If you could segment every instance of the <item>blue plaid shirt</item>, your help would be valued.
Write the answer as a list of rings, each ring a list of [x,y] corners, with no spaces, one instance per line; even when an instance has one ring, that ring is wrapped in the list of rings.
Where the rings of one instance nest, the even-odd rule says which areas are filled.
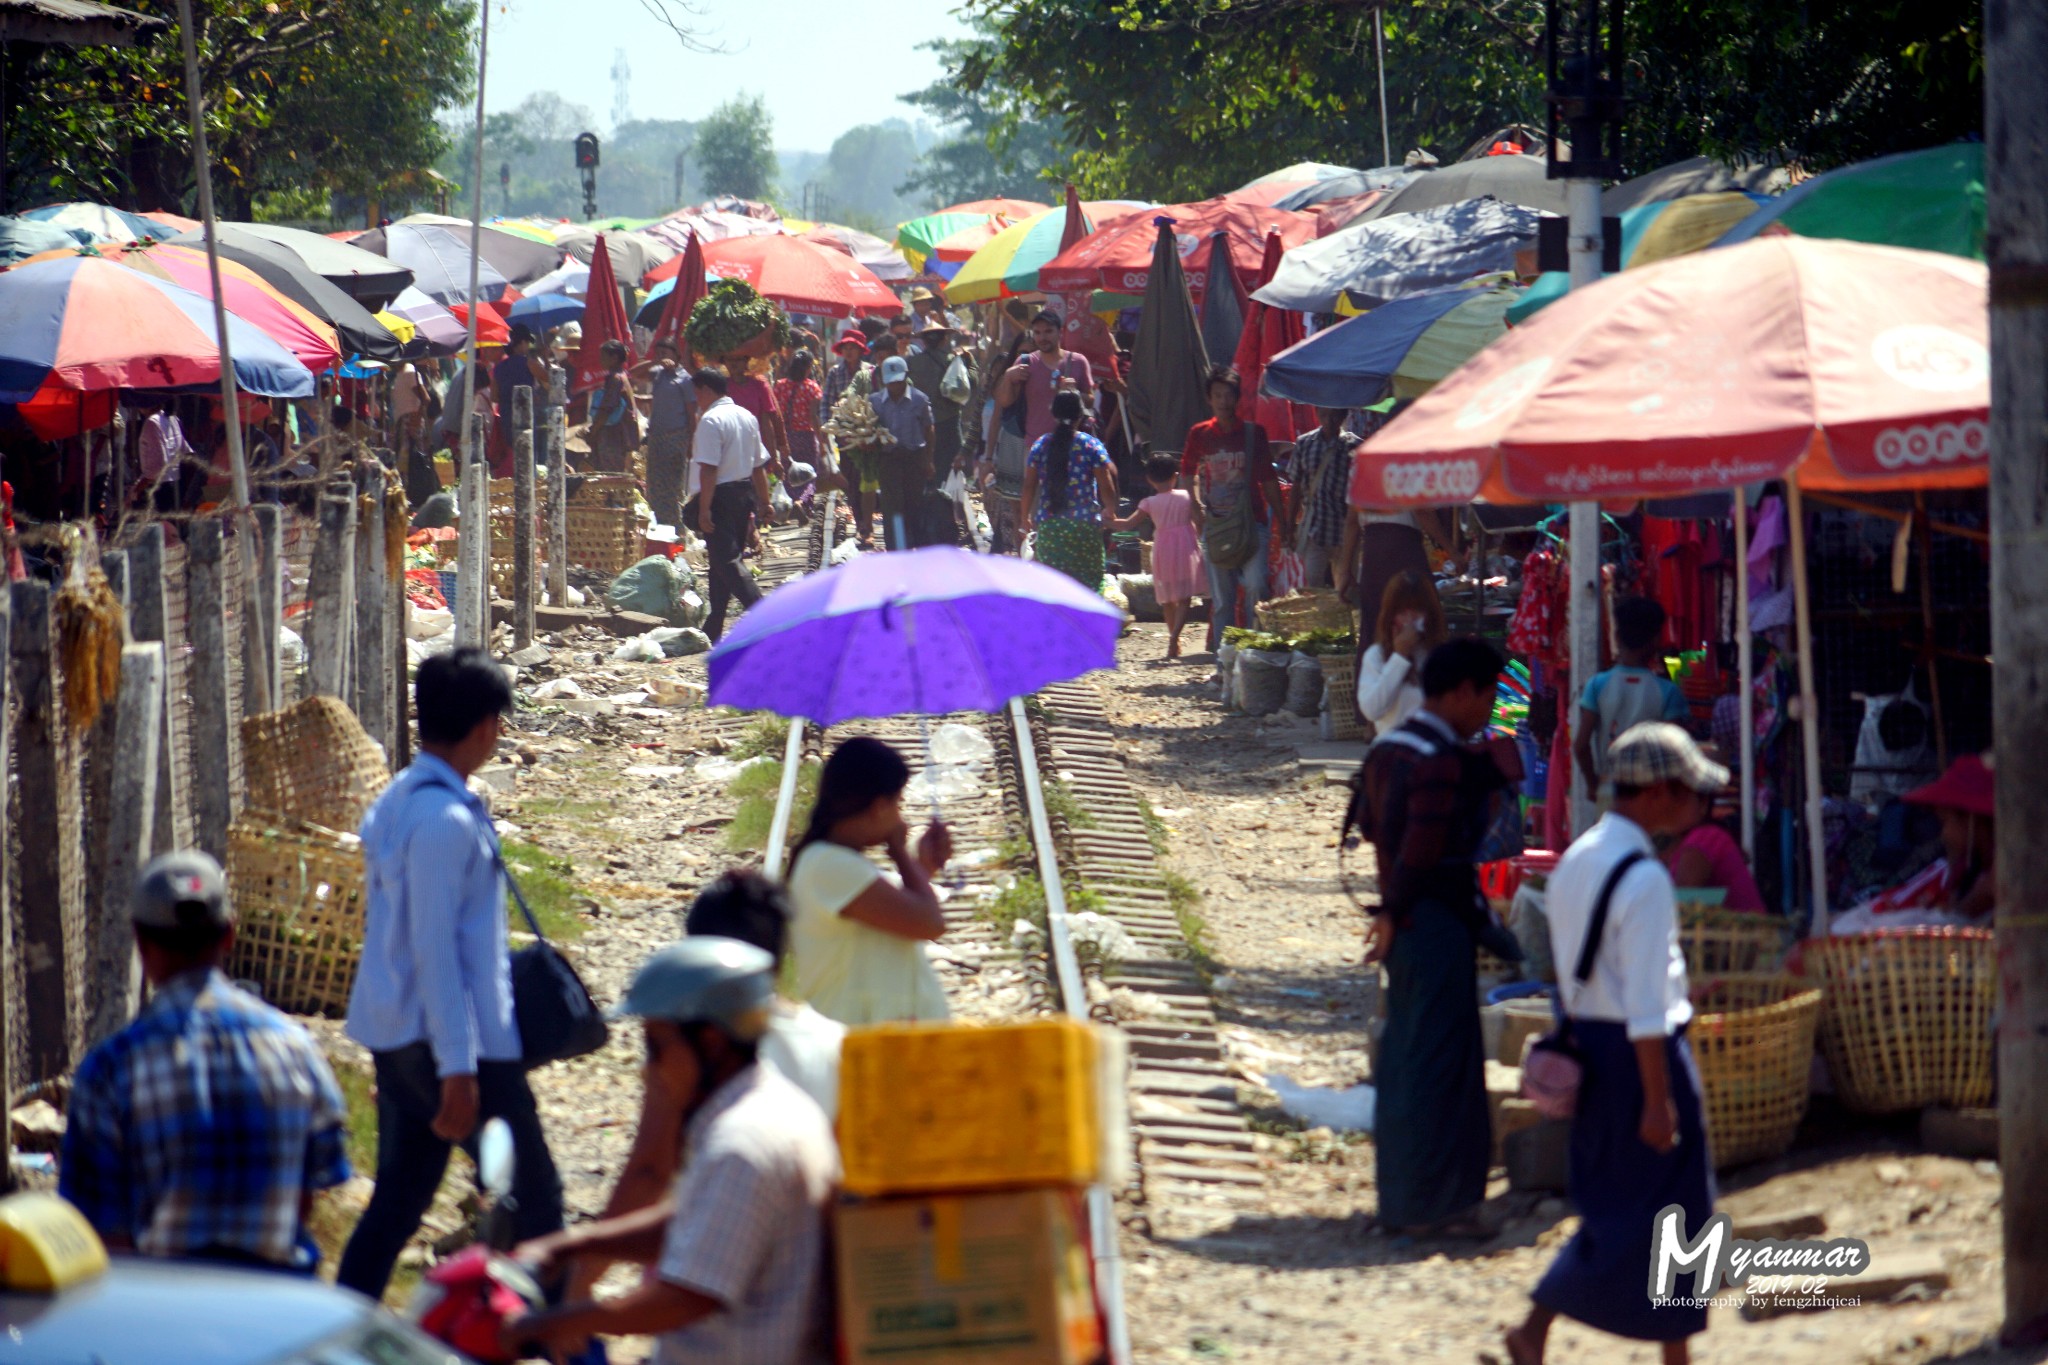
[[[127,1028],[95,1047],[77,1069],[63,1145],[60,1190],[104,1237],[125,1237],[146,1255],[173,1257],[209,1252],[237,1253],[288,1266],[311,1267],[319,1255],[300,1219],[306,1194],[342,1183],[350,1174],[344,1148],[345,1105],[324,1055],[301,1026],[210,969],[181,975],[159,989]]]

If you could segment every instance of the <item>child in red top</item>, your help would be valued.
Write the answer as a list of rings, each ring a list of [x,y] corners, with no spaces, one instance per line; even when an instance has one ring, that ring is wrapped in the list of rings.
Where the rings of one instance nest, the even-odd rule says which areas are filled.
[[[782,414],[792,462],[810,463],[814,470],[818,467],[817,417],[823,398],[822,387],[812,378],[813,358],[808,352],[799,351],[790,362],[785,376],[774,385],[775,405]]]

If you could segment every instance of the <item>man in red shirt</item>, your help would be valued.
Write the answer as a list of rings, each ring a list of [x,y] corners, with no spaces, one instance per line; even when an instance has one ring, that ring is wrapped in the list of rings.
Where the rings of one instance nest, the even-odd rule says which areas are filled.
[[[750,373],[750,358],[733,354],[722,361],[729,375],[728,396],[739,406],[753,415],[760,429],[761,438],[771,457],[771,466],[778,475],[787,469],[789,456],[786,430],[770,384],[765,377]]]
[[[1236,414],[1242,382],[1233,368],[1217,365],[1208,375],[1205,393],[1214,417],[1189,429],[1183,447],[1181,481],[1203,509],[1206,525],[1214,527],[1248,501],[1255,542],[1248,559],[1226,567],[1214,561],[1209,532],[1205,532],[1204,551],[1210,583],[1208,647],[1214,650],[1224,627],[1251,625],[1254,607],[1267,596],[1267,555],[1274,524],[1278,524],[1285,545],[1293,540],[1293,523],[1274,468],[1267,434],[1258,423],[1244,423]]]

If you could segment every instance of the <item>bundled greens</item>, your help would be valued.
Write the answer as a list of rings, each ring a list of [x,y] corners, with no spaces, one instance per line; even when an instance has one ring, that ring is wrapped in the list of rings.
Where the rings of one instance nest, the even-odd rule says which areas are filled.
[[[772,332],[772,344],[778,348],[788,343],[789,325],[785,312],[744,281],[736,279],[712,281],[705,296],[693,307],[685,332],[691,350],[698,356],[713,360],[738,352],[766,332]]]
[[[1311,655],[1339,655],[1351,653],[1355,647],[1354,634],[1345,630],[1325,628],[1290,634],[1269,633],[1242,627],[1226,627],[1223,633],[1224,640],[1240,649],[1287,652],[1297,651]]]

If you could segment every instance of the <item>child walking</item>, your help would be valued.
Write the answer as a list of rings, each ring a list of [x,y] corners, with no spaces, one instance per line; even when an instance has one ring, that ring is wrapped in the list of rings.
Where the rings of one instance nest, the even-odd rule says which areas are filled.
[[[1130,517],[1110,519],[1113,529],[1128,530],[1147,520],[1154,526],[1153,575],[1155,593],[1170,632],[1168,659],[1180,658],[1180,635],[1186,622],[1189,602],[1205,581],[1206,570],[1199,543],[1201,515],[1190,493],[1175,486],[1180,475],[1177,457],[1163,453],[1150,455],[1145,462],[1145,477],[1155,492],[1139,502]]]

